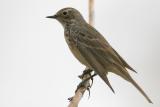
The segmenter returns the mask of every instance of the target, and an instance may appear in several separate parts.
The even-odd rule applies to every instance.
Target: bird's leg
[[[85,82],[86,82],[90,79],[94,80],[93,79],[93,77],[97,75],[98,74],[93,74],[92,76],[90,73],[90,76],[81,82],[79,84],[77,87],[76,91],[75,92],[77,92],[77,90],[81,87],[85,87]],[[90,94],[90,88],[92,86],[90,86],[88,88],[87,86],[87,90],[89,91]],[[82,73],[82,75],[83,75],[83,74]],[[93,82],[92,81],[92,83],[93,83]]]
[[[93,76],[91,74],[93,70],[92,70],[88,68],[86,68],[83,72],[83,74],[78,76],[80,77],[78,78],[83,79],[84,76],[88,74],[90,77]],[[93,78],[90,78],[91,80],[91,82],[90,89],[93,84]]]
[[[84,79],[82,78],[87,74],[89,74],[91,77],[91,74],[92,70],[88,68],[86,68],[83,72],[83,74],[78,76],[80,79]]]
[[[91,74],[92,70],[87,68],[87,69],[84,70],[82,75],[79,76],[80,80],[81,78],[82,80],[77,87],[76,92],[75,90],[75,94],[79,89],[83,87],[87,89],[89,93],[89,98],[90,96],[90,90],[91,86],[88,82],[87,84],[86,82],[91,79],[92,81],[92,85],[93,83],[93,77],[97,75],[95,72],[92,76]],[[71,97],[67,99],[70,101],[72,101],[73,97]]]
[[[91,78],[91,82],[90,89],[92,87],[93,83],[93,77],[97,75],[94,71],[94,74],[89,76],[91,77],[90,80]]]
[[[77,88],[75,92],[77,92],[79,88],[80,89],[81,87],[86,87],[86,82],[91,79],[92,79],[93,82],[93,77],[97,75],[95,72],[93,75],[90,74],[90,76],[82,81],[82,82],[79,83],[79,85],[77,86]],[[90,84],[89,85],[87,85],[87,89],[89,93],[89,97],[88,98],[90,97],[90,88],[91,88],[91,85]],[[92,83],[94,83],[92,82]]]

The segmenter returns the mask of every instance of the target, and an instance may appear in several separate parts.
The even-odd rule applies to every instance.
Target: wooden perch
[[[90,84],[89,80],[85,82],[84,82],[83,86],[79,87],[74,96],[70,98],[69,97],[70,103],[68,106],[69,107],[78,107],[78,105],[80,101],[83,96],[83,95],[88,88],[89,86],[90,88]],[[81,77],[82,81],[85,80],[91,76],[89,74],[85,74],[83,77],[82,79]],[[82,73],[82,75],[83,75],[83,74]]]
[[[89,14],[88,12],[89,15],[89,24],[93,26],[94,24],[94,0],[89,0],[89,4],[88,2],[89,6],[88,5]]]

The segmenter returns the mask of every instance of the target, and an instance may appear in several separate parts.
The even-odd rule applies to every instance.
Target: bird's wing
[[[112,48],[115,53],[119,58],[125,67],[136,73],[138,72],[134,70],[122,57]]]
[[[73,39],[76,43],[78,49],[82,55],[85,59],[90,65],[97,73],[106,83],[111,89],[114,93],[114,91],[108,80],[108,79],[106,75],[108,72],[108,70],[113,70],[111,69],[116,68],[120,72],[122,73],[118,73],[125,76],[126,77],[128,76],[128,72],[127,74],[125,70],[124,71],[125,67],[122,62],[120,58],[119,57],[112,48],[106,40],[101,35],[101,34],[96,31],[93,27],[89,26],[88,25],[86,29],[85,26],[79,28],[75,27],[74,27],[70,30],[70,34],[73,38]]]
[[[81,44],[87,46],[85,47],[89,47],[93,49],[95,49],[93,48],[99,49],[99,50],[104,52],[104,54],[103,58],[104,56],[107,60],[108,58],[114,62],[118,63],[118,64],[131,70],[132,71],[137,72],[128,64],[127,63],[115,50],[114,50],[101,34],[95,29],[91,26],[87,24],[87,25],[80,28],[78,28],[78,29],[82,29],[78,31],[78,33],[73,32],[75,31],[73,28],[73,30],[72,34],[79,35],[78,37],[81,37],[78,39],[82,40],[80,42]],[[75,26],[75,28],[76,30],[77,28]]]

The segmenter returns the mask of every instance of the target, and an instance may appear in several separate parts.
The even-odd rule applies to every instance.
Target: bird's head
[[[68,24],[73,24],[74,23],[79,24],[83,24],[85,21],[83,17],[82,16],[79,11],[73,8],[64,8],[60,10],[56,13],[57,14],[50,16],[45,17],[48,18],[56,19],[64,26]]]

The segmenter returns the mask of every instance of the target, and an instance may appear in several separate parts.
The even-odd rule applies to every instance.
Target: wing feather
[[[109,70],[114,70],[112,69],[116,68],[118,72],[122,72],[116,74],[123,74],[120,76],[125,75],[122,77],[127,77],[127,75],[125,76],[126,73],[125,66],[123,63],[125,61],[121,60],[121,59],[109,44],[100,33],[97,32],[94,28],[89,25],[78,28],[76,26],[71,29],[70,30],[70,35],[76,43],[77,48],[86,61],[88,62],[94,71],[98,72],[97,73],[105,82],[110,88],[114,93],[114,91],[110,84],[106,74],[108,74]],[[118,71],[120,67],[121,68],[123,68],[119,71]],[[88,28],[85,28],[86,27]]]
[[[114,94],[115,92],[110,83],[106,75],[107,72],[106,71],[99,60],[98,59],[98,58],[95,53],[91,50],[83,46],[78,46],[78,48],[82,55],[86,57],[85,58],[92,67],[92,70],[93,68],[95,72],[96,70],[96,72],[104,81],[109,87],[112,91]]]

